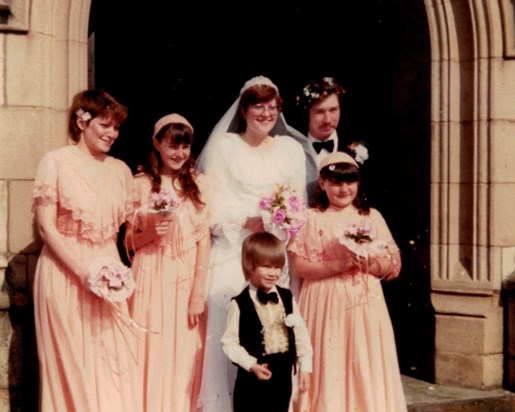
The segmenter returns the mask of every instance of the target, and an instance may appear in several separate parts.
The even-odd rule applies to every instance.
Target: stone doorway
[[[384,286],[396,335],[402,374],[430,381],[434,380],[434,315],[430,300],[429,238],[430,178],[430,50],[427,18],[423,2],[408,0],[373,0],[304,6],[294,6],[278,3],[273,8],[262,4],[245,3],[234,6],[228,2],[154,2],[151,8],[134,8],[119,0],[108,2],[93,0],[90,19],[90,39],[93,46],[91,80],[96,86],[106,88],[130,108],[130,116],[113,151],[114,155],[123,159],[134,169],[149,146],[153,122],[163,114],[176,111],[186,116],[196,128],[197,154],[213,126],[232,102],[246,79],[259,74],[267,75],[278,85],[285,102],[284,110],[289,122],[303,130],[303,126],[293,103],[296,95],[308,79],[327,75],[336,77],[347,90],[339,133],[345,138],[367,141],[371,156],[367,163],[368,193],[371,203],[383,213],[402,251],[403,269],[399,280]]]

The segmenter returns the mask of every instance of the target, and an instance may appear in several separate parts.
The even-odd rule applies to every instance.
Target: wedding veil
[[[205,173],[209,166],[207,165],[214,160],[212,154],[220,142],[228,132],[236,132],[238,128],[238,118],[236,114],[241,96],[245,90],[256,85],[267,85],[273,87],[278,91],[278,87],[268,78],[260,75],[249,79],[244,85],[240,91],[239,96],[215,126],[208,138],[197,160],[197,166],[199,171]],[[286,135],[300,137],[305,136],[289,125],[288,125],[283,114],[284,113],[280,113],[276,123],[270,134],[271,136]],[[218,159],[224,162],[225,159]]]

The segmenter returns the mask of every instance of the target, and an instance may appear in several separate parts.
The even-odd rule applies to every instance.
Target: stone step
[[[480,390],[433,384],[410,377],[406,376],[402,376],[403,384],[409,412],[515,412],[515,393],[502,389]]]

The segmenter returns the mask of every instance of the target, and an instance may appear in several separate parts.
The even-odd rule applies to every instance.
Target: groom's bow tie
[[[334,140],[328,140],[324,141],[316,141],[312,143],[313,147],[317,154],[319,154],[320,153],[322,149],[324,149],[331,153],[333,153],[332,152],[334,148]]]

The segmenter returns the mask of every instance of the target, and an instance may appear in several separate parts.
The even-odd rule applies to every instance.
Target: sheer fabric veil
[[[229,131],[235,133],[238,129],[238,118],[236,115],[241,95],[250,87],[257,85],[267,85],[273,87],[278,90],[277,86],[268,78],[264,76],[257,76],[248,80],[241,89],[238,97],[227,111],[214,127],[205,144],[197,160],[197,166],[199,171],[204,173],[213,167],[217,167],[212,163],[216,161],[226,162],[226,159],[216,159],[216,156],[212,156],[214,149]],[[287,123],[283,113],[279,114],[276,124],[270,133],[271,136],[284,135],[299,137],[305,136]]]

